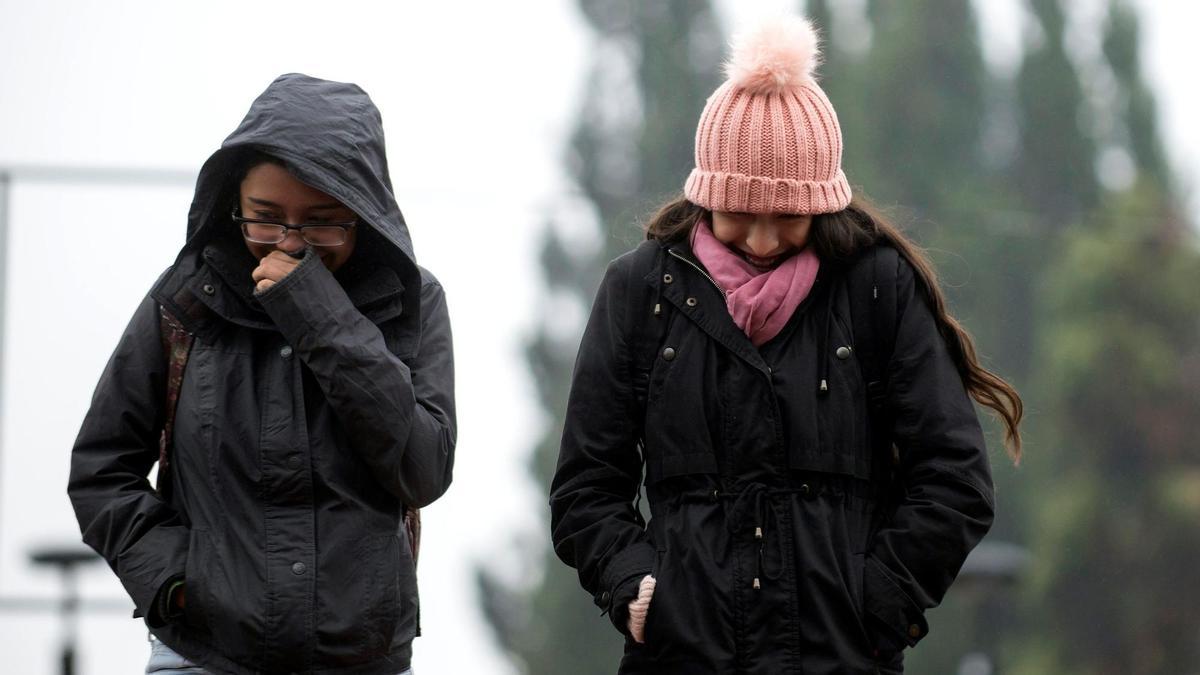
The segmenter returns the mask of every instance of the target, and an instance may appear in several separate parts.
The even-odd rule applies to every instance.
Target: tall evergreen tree
[[[1139,52],[1139,24],[1136,12],[1128,3],[1121,0],[1111,0],[1103,44],[1104,55],[1118,84],[1119,109],[1124,111],[1124,123],[1122,131],[1138,172],[1151,182],[1167,188],[1170,184],[1169,171],[1158,130],[1157,106],[1152,93],[1142,77]]]
[[[658,201],[680,191],[692,164],[695,127],[706,98],[717,87],[724,41],[708,0],[669,0],[647,4],[630,0],[580,0],[580,7],[595,35],[594,54],[580,116],[572,138],[568,164],[581,194],[556,212],[547,225],[541,260],[548,294],[587,310],[606,262],[639,241],[638,220]],[[486,616],[500,642],[518,668],[527,673],[587,675],[614,672],[623,642],[580,587],[574,572],[562,564],[546,546],[527,555],[527,567],[540,573],[534,584],[508,584],[486,567],[477,576]],[[527,347],[527,358],[536,382],[540,403],[550,421],[532,456],[531,473],[539,486],[548,486],[555,465],[573,362],[582,325],[563,326],[563,312],[547,317]],[[561,233],[599,225],[599,249],[584,247]]]
[[[851,168],[863,174],[860,179],[871,193],[886,202],[903,203],[925,218],[942,221],[957,201],[975,196],[981,171],[981,140],[985,114],[986,73],[979,44],[979,29],[970,3],[966,0],[924,0],[914,3],[871,3],[868,14],[873,26],[873,41],[865,63],[861,105],[866,112],[865,124],[856,140],[869,152],[868,165]]]
[[[1200,251],[1193,230],[1180,213],[1158,133],[1153,97],[1141,76],[1136,12],[1124,2],[1112,2],[1102,49],[1119,87],[1117,136],[1100,140],[1126,148],[1138,171],[1132,188],[1105,195],[1083,225],[1070,229],[1060,243],[1045,290],[1041,391],[1046,404],[1047,447],[1055,448],[1036,475],[1039,485],[1033,545],[1035,566],[1030,629],[1019,650],[1018,673],[1193,673],[1200,665],[1200,590],[1186,582],[1200,562],[1200,461],[1193,451],[1200,424],[1200,298],[1193,289],[1200,274]]]
[[[1127,192],[1109,196],[1087,226],[1068,233],[1047,293],[1043,388],[1054,453],[1039,478],[1034,549],[1035,568],[1030,631],[1019,649],[1018,673],[1159,674],[1193,672],[1200,666],[1200,588],[1190,582],[1200,561],[1200,460],[1194,451],[1200,426],[1200,296],[1194,292],[1200,264],[1196,241],[1158,187],[1145,180]]]
[[[1013,181],[1020,191],[1021,201],[1031,209],[1035,227],[1053,232],[1068,227],[1096,206],[1100,191],[1095,174],[1095,142],[1083,122],[1088,116],[1079,75],[1064,45],[1066,18],[1060,0],[1028,0],[1040,29],[1033,44],[1029,45],[1018,74],[1017,85],[1019,152],[1013,167]]]

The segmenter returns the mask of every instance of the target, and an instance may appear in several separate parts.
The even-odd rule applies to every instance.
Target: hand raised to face
[[[255,282],[255,292],[261,293],[280,281],[295,269],[301,260],[280,250],[274,250],[261,258],[258,266],[252,273],[252,277]]]

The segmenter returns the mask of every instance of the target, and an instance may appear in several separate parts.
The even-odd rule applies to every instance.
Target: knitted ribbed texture
[[[645,643],[645,624],[651,600],[657,582],[653,576],[647,575],[640,581],[637,599],[628,604],[628,626],[631,637],[638,643]]]
[[[836,112],[823,91],[811,77],[801,77],[773,89],[737,76],[721,85],[709,99],[700,119],[695,142],[695,167],[685,183],[686,198],[711,210],[732,212],[814,214],[839,211],[849,204],[852,191],[841,168],[842,136]],[[765,49],[780,49],[777,45],[767,44],[756,51],[754,41],[767,39],[757,35],[750,36],[749,51],[761,57]],[[799,29],[801,37],[812,29],[804,21]],[[778,35],[767,35],[778,42]],[[775,55],[769,52],[764,61]]]

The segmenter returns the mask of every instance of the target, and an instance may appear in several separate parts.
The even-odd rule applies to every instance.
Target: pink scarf
[[[806,298],[814,284],[819,267],[819,259],[810,247],[806,247],[771,270],[761,271],[740,257],[717,239],[706,220],[701,220],[693,227],[691,238],[693,253],[726,294],[728,309],[736,325],[744,331],[756,347],[764,344],[780,332],[801,302]]]

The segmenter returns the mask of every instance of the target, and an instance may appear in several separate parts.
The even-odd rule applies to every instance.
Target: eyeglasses
[[[313,223],[294,225],[275,221],[245,218],[239,215],[235,208],[231,215],[232,220],[240,225],[244,237],[250,242],[273,245],[281,243],[286,239],[289,230],[297,230],[305,242],[314,246],[333,247],[345,244],[350,229],[356,226],[357,221],[334,223]]]

